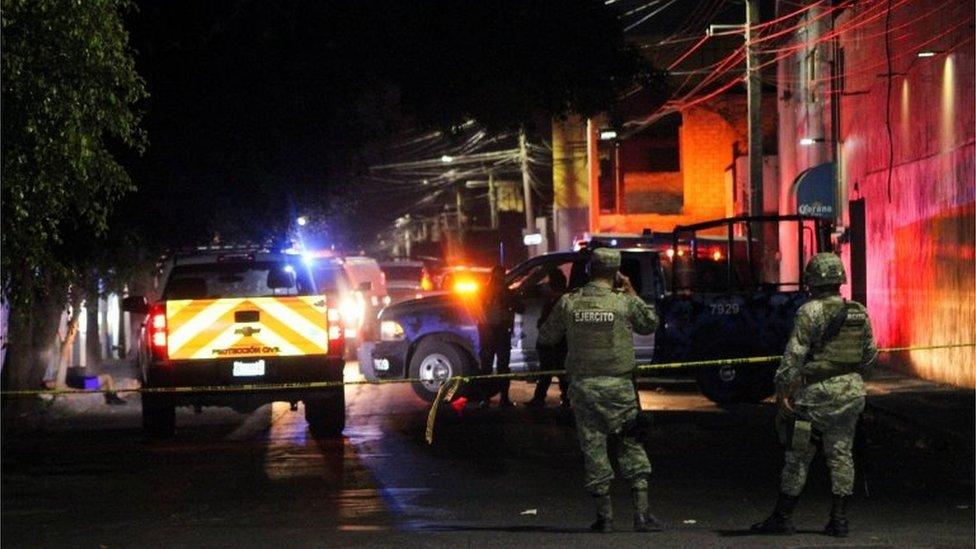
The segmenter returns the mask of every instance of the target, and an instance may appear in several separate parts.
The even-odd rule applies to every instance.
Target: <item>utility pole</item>
[[[498,229],[498,215],[497,192],[493,172],[489,172],[488,177],[488,197],[490,213],[490,229]]]
[[[529,170],[529,164],[525,132],[524,127],[520,130],[519,137],[519,146],[523,187],[523,194],[525,217],[525,229],[527,235],[535,232],[535,227],[532,202],[531,180]]]
[[[458,184],[455,188],[457,224],[458,238],[458,243],[463,245],[464,239],[464,216],[462,208],[462,185]]]
[[[746,0],[746,13],[745,36],[747,54],[746,63],[746,76],[748,111],[748,155],[749,167],[748,172],[751,192],[750,215],[763,215],[763,161],[762,138],[761,109],[761,78],[757,49],[753,42],[753,27],[759,23],[759,0]]]

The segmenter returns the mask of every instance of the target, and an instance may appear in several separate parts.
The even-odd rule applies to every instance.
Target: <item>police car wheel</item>
[[[743,402],[759,402],[773,393],[772,376],[775,365],[753,364],[704,368],[699,369],[697,378],[700,390],[709,400],[721,405]],[[705,350],[703,359],[735,358],[753,356],[763,356],[762,349],[743,349],[741,344],[730,342],[723,342],[718,344],[704,345]]]
[[[320,437],[324,438],[341,436],[345,425],[345,407],[344,388],[340,388],[317,392],[302,398],[305,410],[305,417],[311,433],[314,437]]]
[[[703,394],[712,401],[718,404],[729,404],[741,402],[758,403],[773,393],[770,379],[771,375],[760,366],[753,366],[753,371],[744,370],[747,366],[732,369],[710,368],[705,368],[700,371],[698,377],[698,384]]]
[[[410,377],[420,381],[415,381],[411,384],[416,394],[428,402],[433,402],[441,385],[454,376],[467,372],[470,368],[470,362],[460,348],[450,343],[434,340],[426,340],[421,343],[410,362]]]
[[[175,405],[158,395],[148,394],[142,394],[142,416],[143,430],[146,436],[150,438],[160,438],[171,437],[175,432]]]

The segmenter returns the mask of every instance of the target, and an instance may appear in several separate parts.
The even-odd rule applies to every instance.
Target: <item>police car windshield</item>
[[[264,297],[306,295],[315,295],[314,286],[305,269],[299,268],[287,262],[265,261],[252,262],[248,261],[238,262],[179,265],[174,267],[168,279],[163,295],[163,300],[237,298],[242,297]]]

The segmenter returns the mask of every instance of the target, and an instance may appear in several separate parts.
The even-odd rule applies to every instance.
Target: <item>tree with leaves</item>
[[[144,83],[137,73],[122,15],[130,4],[125,0],[87,0],[75,3],[57,0],[3,0],[0,27],[3,42],[2,63],[2,229],[0,233],[2,289],[11,306],[8,363],[4,368],[7,380],[15,387],[38,386],[44,369],[39,356],[53,341],[70,288],[83,288],[94,265],[94,254],[103,242],[113,204],[135,186],[115,156],[122,150],[142,151],[147,142],[136,106],[146,95]]]

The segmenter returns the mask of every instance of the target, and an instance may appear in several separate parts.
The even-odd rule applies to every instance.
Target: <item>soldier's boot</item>
[[[798,502],[798,497],[780,493],[776,506],[772,514],[763,521],[752,525],[750,530],[757,533],[766,534],[791,535],[796,531],[792,516]]]
[[[645,488],[641,489],[634,489],[632,492],[635,513],[634,518],[634,531],[639,532],[658,532],[663,530],[662,524],[649,512],[648,490]]]
[[[834,495],[832,508],[830,514],[830,519],[824,529],[825,534],[836,537],[847,537],[849,533],[849,525],[846,510],[848,497]]]
[[[597,519],[590,527],[591,531],[602,533],[608,533],[613,531],[613,519],[611,499],[608,493],[603,495],[593,495],[597,510]]]

